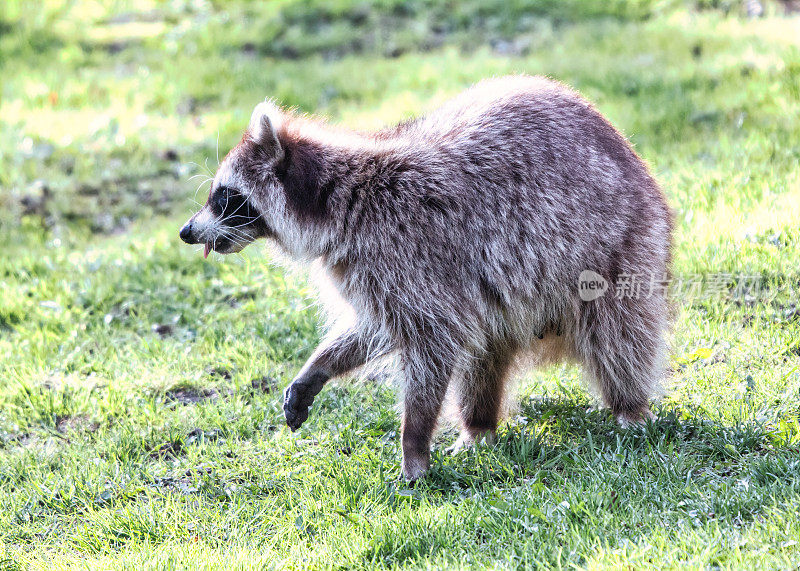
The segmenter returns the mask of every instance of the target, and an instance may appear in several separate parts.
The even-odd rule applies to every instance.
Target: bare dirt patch
[[[63,434],[74,433],[91,433],[97,431],[99,427],[99,423],[93,420],[87,415],[77,415],[73,416],[68,416],[58,417],[56,420],[56,428],[58,432]]]
[[[167,391],[165,395],[165,401],[169,403],[177,403],[183,405],[195,404],[205,400],[217,398],[219,394],[217,390],[209,388],[198,388],[188,387]]]

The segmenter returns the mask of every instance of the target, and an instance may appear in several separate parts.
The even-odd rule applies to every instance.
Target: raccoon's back
[[[503,228],[507,234],[514,225],[534,222],[542,227],[530,230],[562,238],[566,230],[584,225],[594,233],[615,233],[621,230],[641,207],[652,206],[656,215],[668,217],[666,204],[656,183],[624,137],[589,103],[567,87],[545,78],[513,76],[483,81],[419,120],[403,125],[396,137],[409,141],[409,162],[416,163],[407,180],[414,193],[421,192],[419,186],[424,179],[423,193],[429,202],[448,205],[447,211],[465,223],[475,223],[473,217],[490,218],[507,223]]]
[[[473,283],[483,282],[507,299],[518,294],[540,295],[543,288],[561,289],[585,269],[625,268],[634,243],[649,245],[655,266],[665,265],[669,246],[669,212],[660,189],[624,137],[588,102],[565,86],[544,78],[517,76],[483,81],[426,116],[381,133],[380,137],[397,141],[400,150],[395,162],[401,167],[384,179],[394,181],[392,191],[372,194],[376,236],[396,257],[413,259],[412,270],[429,277]]]
[[[668,258],[670,225],[668,208],[660,189],[627,141],[593,106],[570,89],[548,79],[522,76],[483,81],[423,118],[403,126],[397,137],[411,141],[409,159],[415,166],[405,179],[407,204],[420,203],[403,222],[407,233],[431,237],[420,244],[418,254],[458,263],[460,275],[490,282],[502,289],[515,287],[539,295],[542,287],[557,288],[586,268],[625,268],[632,241],[650,245],[656,267]]]

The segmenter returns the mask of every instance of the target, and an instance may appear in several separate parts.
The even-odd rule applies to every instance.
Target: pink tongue
[[[210,244],[207,242],[206,241],[204,248],[204,258],[207,258],[209,253],[211,249]]]

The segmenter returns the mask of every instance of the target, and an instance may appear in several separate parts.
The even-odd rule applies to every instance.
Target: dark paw
[[[284,401],[283,408],[285,417],[287,424],[292,431],[296,430],[307,420],[309,413],[309,409],[313,402],[315,397],[320,391],[325,382],[315,377],[307,378],[297,379],[290,384],[286,389],[284,393]]]

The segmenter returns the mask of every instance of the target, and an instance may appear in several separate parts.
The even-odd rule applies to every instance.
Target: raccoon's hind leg
[[[430,466],[430,450],[431,440],[454,367],[455,358],[452,351],[433,345],[422,347],[413,345],[405,347],[401,352],[402,365],[405,378],[405,391],[402,422],[402,449],[403,453],[402,468],[403,475],[406,480],[413,481],[425,474]]]
[[[605,405],[609,407],[621,425],[627,426],[652,417],[648,402],[658,391],[663,373],[663,360],[665,352],[664,332],[666,325],[666,301],[662,298],[617,298],[609,296],[588,302],[584,302],[576,341],[588,371],[594,379]]]
[[[332,378],[346,373],[364,364],[370,358],[376,357],[388,350],[384,339],[372,331],[355,327],[323,343],[318,347],[292,382],[285,390],[283,408],[287,424],[292,431],[297,430],[308,417],[310,407],[315,397],[321,390],[326,382]]]
[[[458,388],[457,398],[461,423],[461,433],[458,440],[450,450],[454,452],[469,446],[482,437],[493,438],[497,427],[504,397],[505,385],[513,354],[510,350],[493,345],[479,355],[474,357],[469,361]]]

